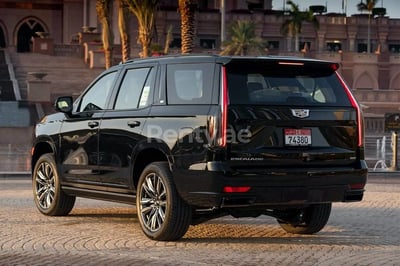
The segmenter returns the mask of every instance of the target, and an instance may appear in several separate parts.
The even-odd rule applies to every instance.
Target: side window
[[[84,95],[81,100],[79,105],[78,112],[98,110],[102,110],[106,108],[106,101],[111,90],[117,72],[112,72],[105,75],[96,81],[89,89]]]
[[[149,73],[140,96],[139,103],[138,107],[141,108],[148,106],[151,102],[150,96],[151,94],[149,93],[153,90],[156,72],[154,68],[152,68]]]
[[[172,64],[167,66],[167,92],[168,104],[211,104],[212,91],[214,68],[214,64],[210,63],[201,63],[199,64]]]
[[[150,95],[150,91],[154,77],[154,70],[149,68],[140,68],[138,69],[128,69],[125,74],[119,90],[118,94],[114,108],[115,110],[130,109],[142,108],[148,105],[150,101],[149,97]]]

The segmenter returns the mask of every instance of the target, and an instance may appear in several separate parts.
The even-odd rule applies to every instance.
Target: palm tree
[[[160,0],[125,0],[126,4],[128,5],[129,9],[136,17],[138,21],[139,31],[138,36],[138,40],[142,47],[142,53],[141,53],[143,57],[148,57],[151,50],[150,48],[153,36],[153,30],[155,25],[155,21],[156,11],[159,1]]]
[[[172,35],[173,26],[171,25],[169,25],[167,29],[166,35],[165,37],[164,50],[164,54],[168,54],[169,50],[169,47],[171,43],[173,40],[173,33]]]
[[[299,6],[292,1],[288,0],[286,3],[291,6],[289,12],[290,19],[285,20],[281,27],[281,31],[284,35],[288,35],[292,38],[295,37],[295,51],[299,51],[299,35],[302,31],[302,26],[303,22],[309,22],[313,24],[315,28],[319,28],[319,23],[317,19],[314,15],[312,11],[309,10],[305,11],[300,11]],[[291,44],[288,49],[291,50]]]
[[[179,0],[179,10],[181,17],[181,54],[191,53],[193,49],[193,43],[195,36],[195,14],[197,7],[197,0]]]
[[[219,54],[224,55],[239,55],[243,56],[250,53],[263,54],[265,48],[264,41],[260,38],[256,36],[255,28],[256,26],[254,22],[248,21],[239,21],[241,20],[233,22],[233,23],[229,30],[230,40],[224,42],[224,50]]]
[[[370,30],[371,18],[372,12],[379,0],[366,0],[366,3],[363,2],[363,0],[360,0],[362,1],[358,4],[357,5],[358,10],[361,11],[368,11],[368,26],[367,45],[367,53],[370,53],[371,49],[370,36]]]
[[[96,10],[98,18],[102,25],[102,40],[105,57],[105,65],[106,69],[110,68],[112,64],[112,56],[113,36],[110,21],[110,15],[112,3],[112,0],[96,0]]]
[[[125,0],[118,0],[118,25],[120,36],[121,44],[122,58],[122,62],[126,62],[129,58],[130,56],[130,44],[128,30],[128,25],[130,24],[127,24],[128,16],[129,11],[127,6],[124,1]]]

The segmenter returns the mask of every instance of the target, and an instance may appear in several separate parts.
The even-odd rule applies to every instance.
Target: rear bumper
[[[363,160],[359,169],[349,168],[307,169],[292,169],[288,170],[280,169],[233,171],[223,171],[223,164],[219,162],[213,162],[208,164],[207,170],[191,170],[173,169],[174,180],[178,191],[181,196],[188,204],[202,208],[221,208],[255,206],[261,206],[265,207],[272,206],[296,205],[317,203],[361,201],[363,197],[368,172],[366,163]],[[235,187],[250,187],[250,191],[243,193],[224,193],[222,189],[226,186]]]

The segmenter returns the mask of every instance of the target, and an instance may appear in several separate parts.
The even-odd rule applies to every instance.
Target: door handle
[[[88,121],[88,125],[90,128],[94,128],[99,126],[99,122],[95,121],[90,121],[89,123]]]
[[[127,122],[128,126],[132,128],[140,126],[140,121],[131,121]]]

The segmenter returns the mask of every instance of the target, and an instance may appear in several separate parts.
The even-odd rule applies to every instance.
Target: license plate
[[[285,143],[285,145],[292,146],[307,146],[311,145],[311,129],[284,129]]]

